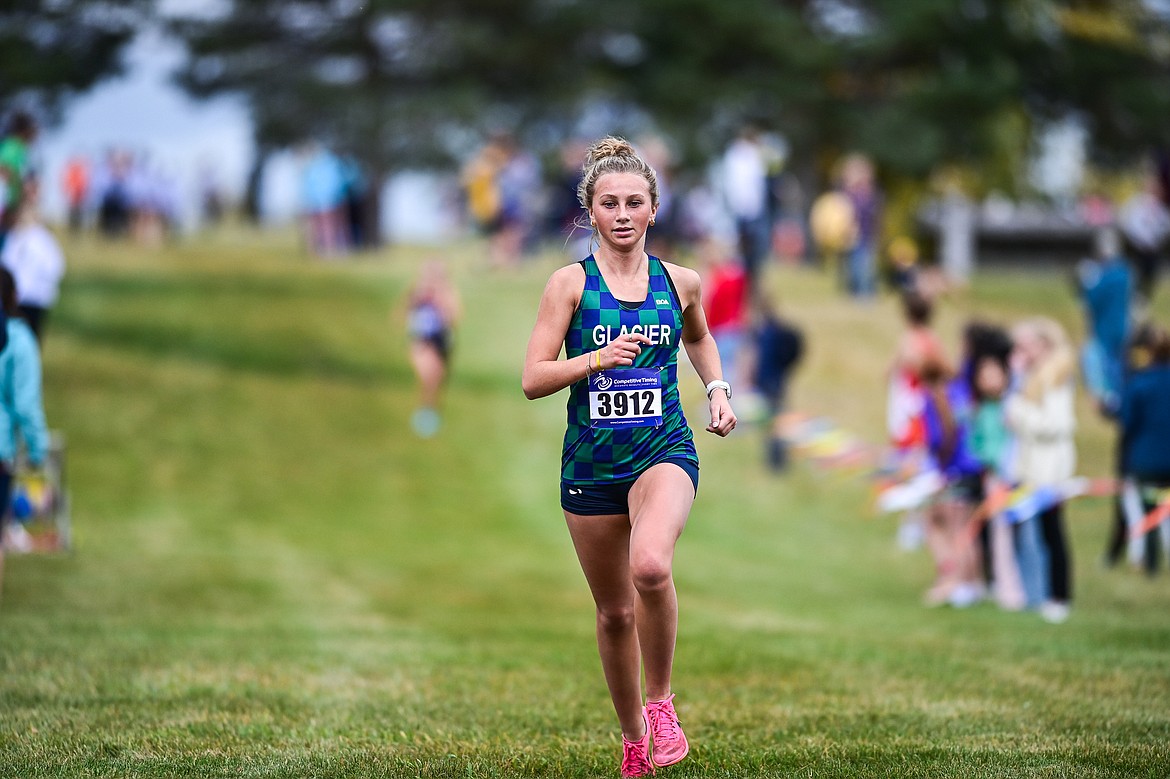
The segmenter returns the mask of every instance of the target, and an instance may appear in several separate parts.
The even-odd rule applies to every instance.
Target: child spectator
[[[997,350],[977,356],[972,374],[973,397],[975,402],[971,428],[972,449],[983,469],[983,499],[1011,486],[1009,474],[1014,445],[1005,417],[1003,401],[1007,393],[1009,376],[1008,351]],[[1005,609],[1016,610],[1026,607],[1039,608],[1043,599],[1044,590],[1040,576],[1039,538],[1036,534],[1037,523],[1030,520],[1009,527],[1000,517],[991,517],[984,527],[989,529],[989,542],[983,547],[991,559],[991,574],[989,578],[997,603]],[[1010,351],[1010,342],[1004,332],[1003,336]]]
[[[944,492],[931,508],[927,524],[927,540],[935,558],[938,577],[925,597],[926,604],[933,606],[948,603],[957,607],[967,607],[982,599],[986,591],[981,579],[981,565],[978,545],[965,542],[964,530],[979,498],[981,487],[981,466],[971,450],[969,432],[971,401],[968,387],[961,377],[955,377],[940,359],[930,359],[923,365],[921,376],[925,394],[924,417],[927,449],[937,469],[947,481]]]
[[[898,293],[918,291],[919,285],[919,252],[917,244],[910,237],[902,235],[895,238],[891,241],[887,249],[889,263],[888,270],[888,282],[892,289]]]
[[[939,361],[948,366],[940,341],[931,327],[933,305],[930,298],[915,291],[904,291],[901,297],[902,312],[907,326],[899,341],[888,381],[887,398],[887,427],[897,467],[901,469],[918,469],[925,456],[926,435],[923,411],[925,401],[921,376],[923,366],[930,361]],[[917,548],[922,541],[924,518],[919,511],[911,511],[902,518],[898,532],[899,545],[905,549]]]
[[[1057,485],[1074,475],[1076,454],[1073,438],[1075,427],[1074,392],[1074,358],[1066,336],[1059,324],[1047,318],[1034,318],[1021,323],[1013,329],[1014,349],[1012,355],[1013,389],[1004,405],[1008,423],[1018,442],[1015,476],[1028,489]],[[1046,600],[1039,611],[1046,621],[1057,623],[1065,621],[1070,614],[1072,570],[1063,517],[1063,504],[1058,504],[1037,516],[1046,560]]]
[[[902,308],[907,327],[899,342],[890,379],[887,410],[887,423],[892,443],[897,450],[905,452],[919,448],[925,444],[925,431],[922,413],[924,401],[921,376],[924,365],[937,361],[944,372],[950,372],[949,364],[945,358],[940,340],[931,328],[933,305],[929,298],[913,291],[902,294]]]
[[[979,321],[968,322],[963,332],[964,358],[961,371],[972,396],[971,435],[971,448],[983,467],[978,498],[982,503],[1001,484],[1000,479],[1010,448],[1010,436],[1003,418],[1002,401],[1007,386],[1008,362],[1012,345],[1009,335],[999,327]],[[985,582],[989,590],[995,593],[1002,605],[1007,605],[1000,595],[1018,590],[1018,577],[1013,577],[1014,556],[1007,571],[1008,582],[999,582],[997,574],[1004,565],[1000,560],[1004,552],[1002,527],[997,529],[997,522],[980,521],[978,533]],[[1006,548],[1010,552],[1010,542]]]

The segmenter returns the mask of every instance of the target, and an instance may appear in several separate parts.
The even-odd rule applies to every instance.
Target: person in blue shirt
[[[41,391],[41,363],[37,341],[30,328],[20,319],[16,286],[11,273],[0,266],[0,300],[6,319],[5,327],[7,343],[0,352],[0,506],[7,507],[10,501],[17,450],[23,445],[26,460],[33,469],[43,466],[49,445],[49,436],[44,414]],[[0,544],[0,580],[3,572],[3,548]]]
[[[300,185],[301,205],[307,221],[310,248],[318,256],[333,257],[343,254],[348,250],[347,226],[344,212],[346,188],[345,174],[341,160],[328,149],[317,145],[312,145],[306,149]]]
[[[1124,471],[1136,481],[1142,494],[1144,513],[1152,511],[1170,485],[1170,378],[1170,334],[1163,328],[1151,325],[1147,335],[1151,360],[1148,366],[1133,373],[1123,389],[1119,415],[1122,428],[1122,454]],[[1158,567],[1161,529],[1154,529],[1145,535],[1145,566],[1147,574],[1154,575]]]
[[[759,298],[759,316],[755,335],[756,347],[755,384],[757,390],[765,400],[770,424],[766,444],[766,462],[774,472],[784,471],[788,464],[787,444],[776,423],[784,407],[790,375],[804,354],[804,336],[800,329],[790,322],[780,317],[773,301],[765,295]]]
[[[1112,522],[1102,563],[1107,567],[1113,568],[1128,555],[1137,563],[1138,548],[1130,542],[1130,523],[1136,510],[1131,493],[1136,487],[1134,476],[1127,469],[1126,438],[1121,416],[1123,392],[1119,392],[1113,407],[1101,409],[1109,419],[1116,424],[1116,436],[1115,465],[1117,477],[1122,487],[1112,501]],[[1134,377],[1149,368],[1153,362],[1152,348],[1157,337],[1157,327],[1151,320],[1134,325],[1125,349],[1122,388]]]

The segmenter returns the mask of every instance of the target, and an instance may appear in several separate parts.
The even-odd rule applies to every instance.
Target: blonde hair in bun
[[[583,176],[577,191],[579,203],[588,211],[591,205],[597,180],[602,176],[611,173],[634,173],[640,175],[647,181],[652,206],[656,208],[659,202],[657,176],[648,163],[639,155],[630,142],[620,137],[609,136],[601,139],[592,144],[587,151],[583,168]]]

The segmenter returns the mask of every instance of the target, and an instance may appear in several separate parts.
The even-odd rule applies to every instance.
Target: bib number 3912
[[[594,427],[658,426],[662,424],[662,391],[660,370],[653,368],[627,368],[596,373],[589,377],[590,416]]]

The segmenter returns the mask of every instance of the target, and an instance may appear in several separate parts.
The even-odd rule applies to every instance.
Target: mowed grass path
[[[69,245],[70,274],[48,332],[45,361],[49,423],[67,434],[77,551],[61,558],[9,558],[0,608],[0,777],[616,777],[619,736],[594,648],[592,606],[556,505],[563,395],[530,404],[518,389],[524,346],[553,255],[510,273],[488,273],[476,245],[445,250],[466,303],[440,437],[420,442],[408,429],[415,396],[402,333],[404,290],[429,251],[396,248],[341,264],[310,262],[288,236],[225,233],[155,252],[88,241]],[[1073,618],[1062,627],[985,606],[962,612],[918,605],[932,572],[926,553],[897,550],[894,519],[871,516],[864,480],[800,468],[780,479],[762,469],[759,432],[746,427],[724,442],[699,432],[703,484],[675,564],[682,609],[675,685],[693,756],[660,774],[671,777],[1166,777],[1170,764],[1170,580],[1098,568],[1109,516],[1105,502],[1086,500],[1070,507],[1077,597]],[[882,434],[883,371],[900,327],[892,300],[857,307],[838,298],[821,274],[785,269],[770,278],[786,309],[808,331],[810,354],[794,388],[794,406],[831,416],[874,441]],[[1042,309],[1079,331],[1077,307],[1061,277],[998,274],[944,303],[939,327],[952,341],[965,317],[977,312],[1001,321]],[[1083,406],[1080,442],[1085,474],[1108,475],[1112,433]],[[699,381],[684,369],[684,399],[693,422],[703,408]]]

